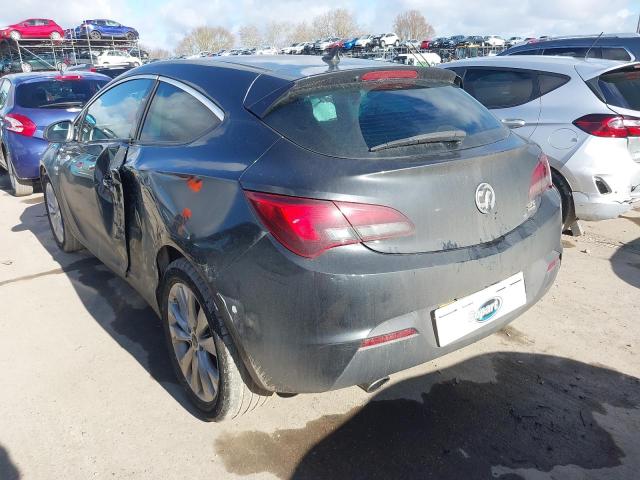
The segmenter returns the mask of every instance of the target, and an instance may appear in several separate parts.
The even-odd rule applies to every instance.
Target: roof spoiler
[[[269,112],[288,99],[305,91],[311,91],[333,86],[362,82],[414,81],[419,80],[427,82],[450,83],[460,86],[456,79],[457,75],[451,70],[436,68],[429,68],[401,65],[391,63],[375,68],[341,70],[332,70],[330,66],[327,73],[306,77],[293,81],[262,74],[253,82],[245,98],[245,107],[260,118],[264,118]]]

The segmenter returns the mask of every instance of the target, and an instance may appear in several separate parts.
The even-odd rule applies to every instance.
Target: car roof
[[[214,57],[172,61],[178,64],[186,63],[214,65],[221,63],[253,70],[257,73],[262,73],[287,80],[297,80],[302,78],[329,72],[329,66],[322,60],[321,56],[313,55],[290,56],[286,55],[250,55],[240,56]],[[378,61],[345,57],[341,57],[338,67],[336,71],[341,71],[370,68],[378,69],[385,65]]]
[[[524,50],[538,50],[546,48],[567,46],[566,47],[604,46],[609,47],[615,46],[626,47],[630,45],[640,45],[640,34],[634,33],[622,33],[618,34],[605,34],[601,36],[595,35],[575,36],[553,37],[536,40],[527,43],[515,45],[501,54],[504,55]]]
[[[54,78],[65,75],[55,71],[51,71],[49,72],[40,72],[18,73],[9,74],[2,77],[12,81],[14,85],[25,83],[32,81]],[[85,79],[103,80],[105,79],[110,80],[110,78],[104,75],[95,72],[73,71],[70,75],[76,76],[78,75]]]
[[[584,78],[592,78],[612,69],[637,64],[639,62],[623,62],[611,60],[597,59],[586,59],[562,56],[518,55],[516,56],[494,56],[480,57],[450,62],[442,66],[443,68],[462,66],[485,66],[510,68],[518,68],[536,70],[542,70],[556,73],[571,74],[577,70]]]

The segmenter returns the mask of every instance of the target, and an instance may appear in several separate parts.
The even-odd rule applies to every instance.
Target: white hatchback
[[[471,59],[448,63],[443,67],[453,70],[461,77],[464,89],[489,109],[506,125],[522,136],[538,143],[548,158],[552,168],[553,180],[563,199],[563,217],[565,228],[571,227],[576,219],[595,220],[614,218],[632,208],[633,204],[640,201],[640,63],[552,56],[499,56]]]

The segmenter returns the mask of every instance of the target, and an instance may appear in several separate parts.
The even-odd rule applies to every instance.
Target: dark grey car
[[[320,392],[355,385],[371,390],[383,383],[388,375],[456,350],[503,327],[540,299],[555,279],[561,256],[559,195],[550,187],[549,166],[539,148],[504,128],[488,111],[456,85],[452,71],[421,69],[350,59],[329,67],[317,56],[259,56],[160,62],[143,66],[119,77],[96,96],[72,124],[54,124],[47,134],[52,143],[42,160],[42,181],[54,238],[66,252],[85,247],[136,288],[162,317],[175,370],[192,400],[208,418],[221,419],[247,412],[272,393]]]

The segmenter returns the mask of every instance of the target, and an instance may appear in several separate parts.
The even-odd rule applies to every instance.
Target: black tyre
[[[127,32],[126,35],[126,39],[130,41],[132,41],[136,39],[137,37],[135,33],[133,32]]]
[[[232,339],[223,322],[215,314],[214,298],[209,287],[186,259],[178,259],[171,263],[163,274],[160,297],[162,318],[168,349],[177,378],[186,391],[191,401],[198,409],[205,420],[219,421],[240,416],[264,404],[271,393],[259,390],[251,380],[243,365]]]
[[[568,230],[575,221],[576,220],[574,203],[571,190],[571,189],[563,176],[556,171],[552,169],[552,182],[560,194],[562,202],[562,220],[563,224],[562,228],[563,232]]]
[[[52,234],[56,243],[60,249],[67,253],[80,250],[84,247],[67,228],[60,205],[50,180],[46,174],[43,174],[41,178],[42,188],[44,195],[45,205]]]
[[[93,40],[100,40],[102,37],[101,33],[99,31],[95,30],[94,30],[90,32],[89,37]]]
[[[30,180],[25,180],[18,178],[14,170],[10,153],[8,151],[4,153],[6,154],[5,159],[7,166],[7,170],[10,180],[13,195],[17,197],[25,196],[33,194],[33,182]]]

